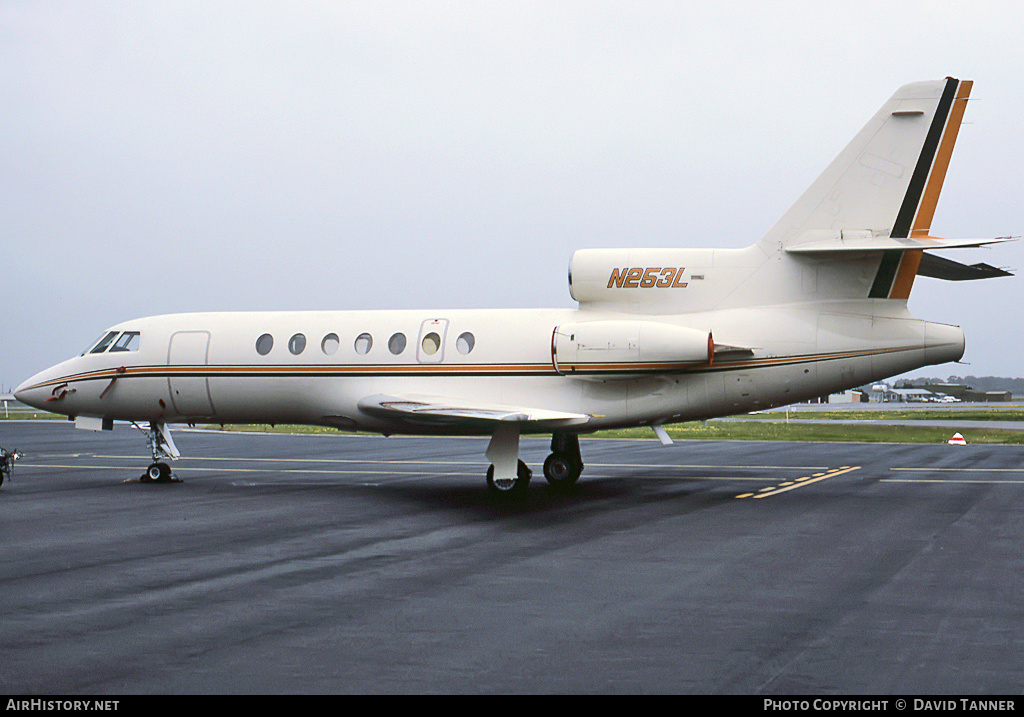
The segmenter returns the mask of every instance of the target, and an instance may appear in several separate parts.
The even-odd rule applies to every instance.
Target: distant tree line
[[[964,385],[977,391],[1011,391],[1015,396],[1024,395],[1024,378],[1014,378],[987,376],[980,377],[974,376],[950,376],[946,378],[930,377],[919,377],[911,379],[901,379],[897,381],[894,387],[901,388],[922,386],[939,384],[943,383]]]

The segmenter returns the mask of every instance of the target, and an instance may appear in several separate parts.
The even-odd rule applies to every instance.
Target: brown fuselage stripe
[[[499,376],[556,376],[651,373],[703,374],[782,366],[804,363],[815,363],[920,350],[921,346],[887,348],[730,361],[716,361],[713,365],[703,364],[696,366],[691,362],[674,364],[658,363],[628,363],[572,364],[576,371],[570,372],[561,364],[557,373],[551,364],[446,365],[368,366],[286,365],[264,366],[239,366],[207,365],[119,367],[61,377],[26,388],[30,390],[74,382],[136,377],[163,378],[212,378],[343,377],[347,376],[392,377],[435,375],[445,377]]]
[[[915,227],[915,222],[929,176],[942,139],[958,85],[958,80],[948,77],[916,164],[902,205],[895,220],[891,237],[906,238]]]

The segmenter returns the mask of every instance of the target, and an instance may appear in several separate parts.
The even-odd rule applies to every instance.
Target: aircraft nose
[[[21,402],[39,409],[45,409],[45,403],[49,393],[43,388],[37,386],[44,381],[44,371],[31,377],[20,384],[14,391],[15,399]]]

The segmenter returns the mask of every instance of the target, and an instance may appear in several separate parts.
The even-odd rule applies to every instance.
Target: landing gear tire
[[[489,466],[486,475],[489,492],[493,495],[519,497],[525,495],[528,488],[529,482],[532,477],[532,472],[522,460],[518,460],[517,479],[494,480],[494,465]]]
[[[172,473],[170,468],[167,463],[158,462],[150,465],[145,473],[140,478],[141,482],[148,483],[154,482],[161,483],[167,483],[172,482]]]
[[[575,485],[582,472],[582,464],[569,453],[563,452],[554,452],[548,456],[543,465],[544,476],[552,487],[560,489],[566,489]]]
[[[543,469],[545,477],[552,487],[558,489],[567,489],[573,487],[579,479],[584,467],[577,434],[552,434],[551,449],[552,453],[545,460]]]

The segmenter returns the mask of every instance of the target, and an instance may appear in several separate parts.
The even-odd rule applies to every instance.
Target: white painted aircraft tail
[[[956,280],[1008,275],[1004,271],[982,264],[968,266],[923,254],[927,250],[979,245],[1008,239],[945,240],[930,236],[931,223],[972,85],[971,81],[949,79],[909,84],[899,89],[760,241],[745,249],[600,249],[575,252],[570,267],[570,292],[582,307],[645,314],[667,314],[806,302],[890,299],[906,301],[917,274]]]
[[[891,97],[827,168],[760,241],[768,249],[781,245],[787,248],[827,238],[839,241],[856,237],[906,238],[927,235],[971,89],[972,82],[948,78],[940,81],[919,82],[903,86]]]

